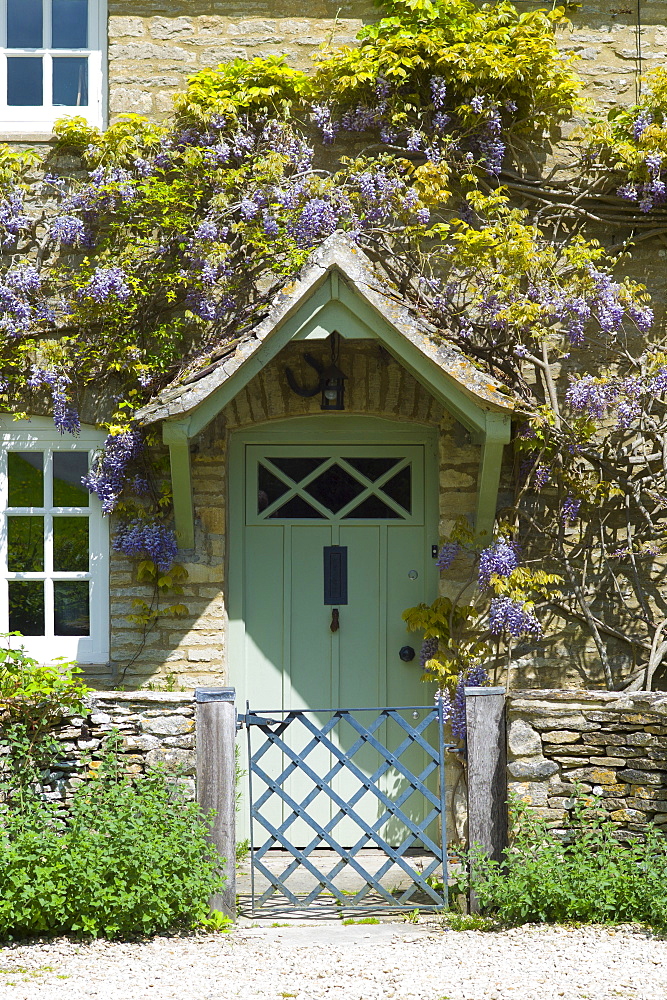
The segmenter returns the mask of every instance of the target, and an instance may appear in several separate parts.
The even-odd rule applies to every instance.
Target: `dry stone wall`
[[[546,820],[551,827],[560,828],[573,803],[572,797],[577,787],[601,797],[601,803],[621,832],[629,835],[641,831],[648,821],[667,828],[667,694],[663,692],[643,692],[625,693],[568,690],[520,691],[511,692],[507,700],[508,750],[508,790]]]
[[[196,762],[195,723],[195,704],[191,693],[145,692],[117,692],[97,692],[88,696],[86,704],[88,711],[85,715],[71,718],[61,728],[58,735],[62,746],[62,757],[44,778],[43,787],[46,798],[67,806],[76,788],[98,771],[110,736],[118,733],[120,759],[125,773],[132,776],[143,774],[148,768],[160,766],[184,789],[188,798],[194,799]]]

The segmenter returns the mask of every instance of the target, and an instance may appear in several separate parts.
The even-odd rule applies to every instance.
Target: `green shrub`
[[[83,700],[89,689],[81,681],[81,670],[76,664],[59,660],[50,664],[41,664],[27,655],[23,647],[11,648],[7,642],[19,633],[0,634],[3,645],[0,649],[0,745],[7,748],[6,768],[0,785],[6,796],[15,798],[20,802],[27,788],[40,781],[41,773],[62,756],[62,747],[54,731],[64,718],[83,712]]]
[[[64,819],[52,805],[35,798],[23,802],[21,809],[5,809],[0,844],[0,937],[66,932],[112,938],[137,936],[199,924],[208,914],[208,896],[222,887],[224,880],[220,872],[220,860],[206,840],[207,823],[195,804],[184,802],[160,772],[153,772],[133,783],[114,772],[107,759],[102,775],[77,788],[68,818]]]
[[[508,923],[535,922],[642,922],[662,932],[667,931],[667,837],[649,824],[643,836],[629,843],[619,842],[617,830],[596,801],[577,796],[564,841],[554,835],[541,820],[522,807],[513,806],[513,838],[502,863],[495,862],[475,848],[469,854],[471,877],[482,911]]]

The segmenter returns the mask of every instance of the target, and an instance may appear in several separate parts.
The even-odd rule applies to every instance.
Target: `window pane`
[[[54,634],[60,636],[86,636],[90,634],[89,596],[89,585],[87,581],[55,581],[54,586]]]
[[[8,585],[9,589],[9,632],[17,631],[26,636],[41,636],[45,634],[44,585],[43,581],[10,581]]]
[[[42,7],[42,0],[7,0],[7,48],[43,48]]]
[[[7,105],[12,106],[43,106],[42,63],[42,58],[18,57],[8,57],[7,62]]]
[[[264,510],[275,500],[288,491],[288,487],[271,472],[259,463],[258,468],[258,514]]]
[[[323,515],[314,508],[309,505],[305,500],[298,496],[294,496],[269,516],[272,518],[315,518],[322,519]]]
[[[84,452],[53,452],[53,504],[57,507],[89,507],[89,492],[82,484],[81,480],[88,472],[88,454]]]
[[[88,48],[88,0],[52,0],[52,48]]]
[[[391,508],[378,496],[369,496],[350,512],[345,515],[345,519],[357,519],[366,518],[379,520],[394,519],[399,519],[402,517]]]
[[[70,107],[87,106],[88,102],[88,57],[53,58],[53,105]]]
[[[296,482],[300,482],[304,478],[316,469],[326,460],[323,458],[273,458],[272,456],[271,461],[281,472],[283,472]]]
[[[44,568],[44,518],[40,516],[9,516],[7,520],[8,550],[8,571],[13,572],[42,572]]]
[[[13,507],[42,507],[44,503],[43,478],[43,452],[8,452],[8,506]]]
[[[411,513],[411,466],[407,465],[386,483],[382,488],[383,492],[396,501],[407,511]]]
[[[400,461],[400,458],[349,458],[345,457],[345,461],[372,481],[376,480]]]
[[[335,514],[364,491],[364,487],[344,469],[337,464],[334,464],[316,478],[306,487],[306,491]]]
[[[71,572],[80,571],[87,572],[89,568],[89,556],[88,517],[60,517],[56,516],[53,520],[53,570],[59,572]]]

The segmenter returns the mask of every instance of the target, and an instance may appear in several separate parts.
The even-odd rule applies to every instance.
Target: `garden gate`
[[[251,848],[251,895],[253,912],[281,897],[294,906],[305,907],[326,897],[344,909],[387,910],[439,909],[447,905],[447,872],[444,752],[452,745],[444,743],[442,704],[397,708],[267,711],[246,710],[238,719],[247,731]],[[309,790],[303,797],[304,776]]]

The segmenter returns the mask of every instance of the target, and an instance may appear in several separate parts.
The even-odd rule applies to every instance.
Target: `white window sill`
[[[56,141],[56,137],[52,131],[45,132],[43,131],[31,131],[27,130],[15,131],[11,131],[0,126],[0,142],[6,142],[11,143],[15,142],[24,143],[51,143]]]

